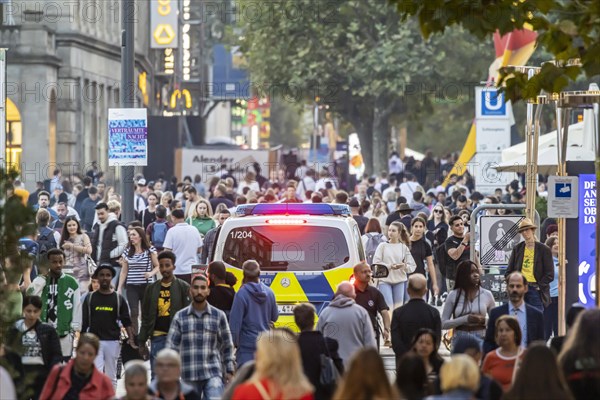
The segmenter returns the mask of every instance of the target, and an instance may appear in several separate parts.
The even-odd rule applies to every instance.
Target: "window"
[[[343,233],[339,228],[315,226],[261,226],[236,228],[227,233],[224,245],[222,261],[240,269],[244,261],[251,259],[258,261],[263,271],[321,271],[331,269],[342,265],[350,260],[349,249]]]

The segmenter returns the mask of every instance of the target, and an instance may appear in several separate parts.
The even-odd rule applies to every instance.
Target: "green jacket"
[[[193,218],[189,217],[186,222],[196,228],[202,236],[205,236],[207,232],[215,227],[216,225],[215,221],[211,217],[199,218]]]
[[[158,305],[158,300],[160,295],[161,285],[161,281],[156,281],[146,287],[142,303],[142,324],[140,330],[138,339],[140,344],[144,343],[153,336],[154,328],[157,315]],[[171,320],[176,313],[190,304],[189,291],[190,286],[187,282],[175,277],[170,288],[170,304],[169,313]]]

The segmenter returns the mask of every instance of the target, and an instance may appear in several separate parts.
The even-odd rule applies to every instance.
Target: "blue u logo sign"
[[[481,92],[482,100],[481,98],[482,110],[482,115],[491,116],[491,115],[504,116],[506,113],[506,108],[503,94],[495,90],[484,90]]]

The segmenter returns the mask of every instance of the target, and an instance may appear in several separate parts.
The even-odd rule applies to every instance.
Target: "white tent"
[[[558,156],[557,149],[554,145],[540,150],[538,156],[538,173],[544,175],[553,175],[557,173],[558,163]],[[585,147],[575,145],[567,148],[567,161],[593,161],[595,158],[595,152],[590,148],[583,148]],[[511,172],[526,173],[526,155],[523,155],[504,162],[494,168],[500,172]]]
[[[405,151],[405,156],[408,157],[413,157],[416,161],[420,161],[424,159],[425,155],[424,154],[408,148],[406,148]]]
[[[585,142],[583,141],[584,135],[584,122],[580,122],[569,126],[568,147],[575,145],[580,146]],[[512,160],[522,156],[525,157],[526,153],[526,143],[524,142],[510,147],[502,151],[502,162],[512,161]],[[557,134],[555,130],[543,135],[540,135],[538,148],[540,152],[546,148],[557,145]]]

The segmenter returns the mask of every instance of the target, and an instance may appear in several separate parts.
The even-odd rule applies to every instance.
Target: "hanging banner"
[[[579,176],[579,250],[578,255],[579,267],[579,301],[588,308],[594,307],[595,303],[596,282],[595,275],[597,272],[595,265],[595,258],[597,249],[595,247],[595,225],[597,221],[596,210],[596,177],[592,174],[583,174]]]
[[[108,118],[108,138],[109,142],[108,151],[109,166],[147,166],[147,109],[143,108],[137,108],[133,109],[109,109]]]

